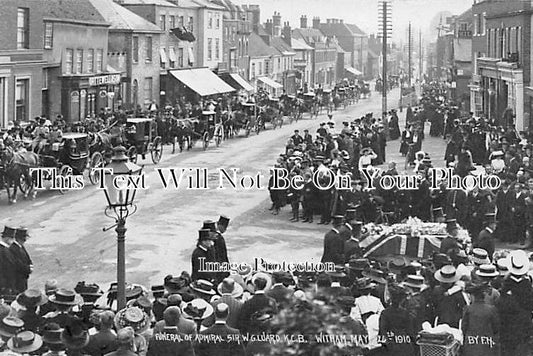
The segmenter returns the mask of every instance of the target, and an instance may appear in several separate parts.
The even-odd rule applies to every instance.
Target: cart
[[[147,154],[151,156],[153,163],[156,164],[160,162],[163,153],[162,138],[157,133],[157,124],[154,118],[127,118],[125,134],[126,138],[124,141],[127,151],[127,155],[132,162],[136,163],[139,153],[144,160]]]

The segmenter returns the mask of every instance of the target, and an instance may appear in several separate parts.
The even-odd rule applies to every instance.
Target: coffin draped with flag
[[[441,242],[447,236],[446,229],[446,224],[434,223],[424,223],[417,219],[410,218],[406,223],[393,225],[389,226],[369,224],[365,225],[366,233],[361,239],[360,246],[364,251],[364,257],[381,257],[397,255],[402,255],[414,259],[423,259],[431,257],[435,252],[439,252],[440,248]],[[460,229],[459,236],[468,236],[468,233],[464,230]]]

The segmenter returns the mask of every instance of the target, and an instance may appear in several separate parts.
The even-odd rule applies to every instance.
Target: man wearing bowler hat
[[[5,294],[12,294],[14,291],[15,269],[16,262],[12,252],[10,249],[10,245],[13,243],[15,235],[15,229],[7,226],[5,226],[3,231],[1,235],[0,246],[0,295]]]
[[[32,272],[33,268],[33,263],[25,247],[25,242],[29,237],[27,228],[21,227],[16,229],[15,234],[14,242],[11,244],[10,249],[14,257],[15,262],[14,285],[14,289],[17,293],[21,293],[27,289],[29,276]]]
[[[213,248],[214,244],[215,236],[209,229],[200,229],[199,232],[199,236],[197,246],[192,255],[191,260],[192,264],[192,268],[191,279],[193,280],[204,279],[210,281],[214,280],[216,276],[215,272],[202,271],[201,266],[208,262],[216,262]]]
[[[344,216],[340,215],[334,215],[333,218],[333,226],[331,230],[325,235],[324,240],[324,248],[321,263],[332,262],[340,265],[344,264],[344,244],[345,240],[343,238],[340,234],[339,229],[342,224]]]

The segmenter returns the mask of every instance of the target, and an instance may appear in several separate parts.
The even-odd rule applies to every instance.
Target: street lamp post
[[[108,228],[104,228],[104,232],[116,226],[117,240],[117,311],[125,308],[126,304],[125,287],[126,289],[125,266],[125,234],[127,230],[125,226],[127,217],[134,214],[137,208],[134,204],[134,200],[137,189],[135,185],[130,184],[132,176],[140,176],[143,167],[129,161],[129,158],[125,155],[126,150],[123,146],[119,146],[114,149],[114,155],[110,164],[105,168],[110,174],[104,175],[104,191],[107,202],[107,206],[105,210],[105,215],[116,220],[114,225]]]

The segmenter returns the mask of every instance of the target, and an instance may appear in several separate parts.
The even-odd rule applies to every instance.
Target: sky
[[[232,0],[238,4],[259,4],[261,9],[261,22],[263,23],[273,15],[274,11],[279,11],[282,17],[282,22],[289,21],[292,28],[299,27],[301,15],[306,15],[310,25],[314,16],[319,16],[324,23],[327,18],[343,18],[345,22],[353,23],[357,25],[367,33],[376,33],[378,24],[378,0]],[[474,0],[392,0],[393,36],[394,41],[407,40],[407,24],[411,21],[413,30],[422,29],[423,33],[429,31],[431,20],[440,13],[444,11],[458,15],[470,8]]]

